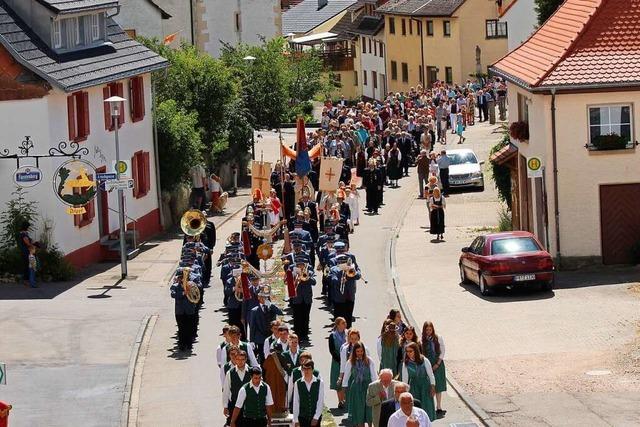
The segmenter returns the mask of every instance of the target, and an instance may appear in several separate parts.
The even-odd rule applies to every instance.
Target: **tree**
[[[202,161],[202,154],[204,147],[197,129],[198,119],[196,111],[188,112],[178,106],[175,100],[162,101],[157,107],[156,114],[158,137],[160,175],[162,188],[169,191],[175,189],[177,185],[187,180],[189,170],[192,165]]]
[[[536,12],[538,16],[538,24],[543,25],[547,20],[558,8],[565,0],[535,0],[536,8]]]

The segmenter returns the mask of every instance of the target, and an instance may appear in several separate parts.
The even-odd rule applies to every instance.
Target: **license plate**
[[[517,275],[514,277],[514,281],[518,282],[535,280],[536,276],[535,274],[526,274],[522,275]]]
[[[450,184],[454,185],[458,185],[463,184],[463,181],[461,180],[452,180],[451,179]]]

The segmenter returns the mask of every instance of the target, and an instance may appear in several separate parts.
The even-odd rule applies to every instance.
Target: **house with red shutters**
[[[63,142],[69,147],[73,142],[87,151],[82,157],[96,167],[96,173],[113,171],[115,158],[114,124],[104,100],[114,95],[124,98],[118,126],[121,159],[130,161],[130,175],[134,188],[125,190],[125,207],[129,247],[150,237],[161,229],[160,210],[152,111],[152,93],[150,73],[169,66],[166,60],[129,37],[113,19],[120,11],[117,0],[0,0],[0,153],[19,153],[19,147],[26,137],[33,142],[32,155],[46,154]],[[26,198],[37,201],[41,220],[32,234],[37,238],[45,221],[53,228],[52,239],[74,265],[80,267],[118,255],[112,249],[117,248],[118,231],[117,191],[98,191],[97,197],[86,206],[86,214],[70,215],[53,190],[54,173],[65,159],[59,157],[37,159],[43,181],[26,190]],[[16,160],[0,159],[0,211],[13,196]],[[20,166],[35,165],[35,159],[21,159]]]

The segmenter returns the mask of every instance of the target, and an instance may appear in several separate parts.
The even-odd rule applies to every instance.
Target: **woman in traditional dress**
[[[432,196],[428,200],[428,204],[430,215],[430,234],[435,235],[437,240],[442,240],[445,229],[445,210],[446,204],[445,199],[442,197],[440,188],[434,188]]]
[[[427,358],[431,364],[435,379],[436,403],[436,417],[442,417],[446,412],[441,406],[442,392],[447,391],[445,364],[444,365],[445,346],[443,338],[436,333],[432,321],[425,321],[422,330],[422,352]]]
[[[336,317],[333,330],[330,335],[328,340],[329,344],[329,350],[332,357],[330,372],[330,389],[336,390],[338,399],[339,405],[344,405],[345,398],[345,394],[340,382],[341,364],[341,348],[347,342],[346,325],[347,327],[346,320],[342,317]]]
[[[383,330],[380,337],[378,339],[377,348],[380,361],[380,370],[385,369],[391,369],[394,377],[398,374],[397,353],[400,347],[396,324],[391,319],[386,319],[383,326]]]
[[[351,215],[351,219],[354,226],[359,225],[359,200],[360,196],[357,189],[355,182],[351,182],[350,187],[346,189],[347,197],[347,202],[350,208]]]
[[[398,180],[402,177],[401,158],[402,156],[400,151],[398,148],[396,143],[394,143],[392,148],[388,149],[386,164],[387,162],[387,172],[390,183],[391,186],[398,187]]]
[[[399,370],[405,358],[406,354],[406,349],[410,343],[417,343],[420,349],[421,345],[418,336],[413,326],[407,326],[404,331],[400,339],[400,347],[397,353],[397,365]]]
[[[275,189],[270,189],[270,196],[267,202],[270,206],[269,214],[270,226],[275,226],[280,220],[281,201],[278,197]]]
[[[402,314],[400,310],[396,309],[391,309],[388,314],[387,319],[391,320],[392,321],[396,324],[398,336],[401,337],[404,333],[407,327],[405,323],[403,322],[402,318]]]
[[[353,345],[353,350],[346,365],[342,385],[348,389],[347,403],[348,411],[348,418],[352,426],[357,427],[364,427],[365,423],[372,423],[372,412],[371,407],[366,405],[366,396],[368,387],[371,382],[375,380],[377,376],[374,362],[366,353],[365,347],[362,343],[358,342]]]
[[[410,343],[406,349],[406,353],[401,372],[401,380],[410,385],[411,394],[417,399],[421,401],[422,407],[428,415],[431,421],[435,421],[436,418],[435,407],[433,400],[435,393],[435,380],[431,365],[428,359],[423,356],[417,343]]]

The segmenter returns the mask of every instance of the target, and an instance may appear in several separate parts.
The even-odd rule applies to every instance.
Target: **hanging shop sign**
[[[65,210],[68,214],[77,215],[86,213],[85,205],[92,201],[97,196],[97,190],[95,177],[96,173],[95,167],[87,161],[79,159],[73,159],[65,162],[59,166],[54,175],[53,184],[54,191],[60,201],[69,207]]]
[[[22,166],[15,170],[13,174],[13,180],[15,184],[19,187],[25,188],[32,187],[38,184],[42,181],[42,171],[38,167],[32,166]]]

